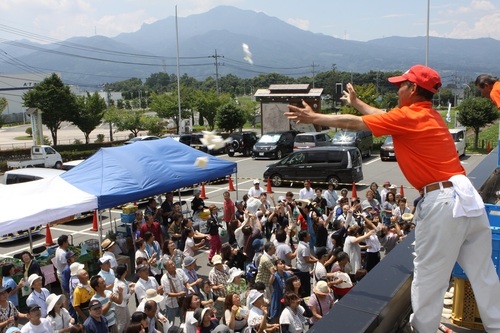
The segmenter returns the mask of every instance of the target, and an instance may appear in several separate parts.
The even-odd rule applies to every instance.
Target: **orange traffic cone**
[[[201,193],[200,198],[204,199],[208,199],[208,197],[206,195],[205,188],[205,184],[206,183],[202,182]]]
[[[95,210],[93,215],[93,219],[92,228],[91,227],[90,231],[96,231],[94,232],[98,231],[98,224],[97,211]]]
[[[230,175],[229,177],[229,186],[228,184],[229,188],[228,191],[235,191],[235,189],[232,181],[232,177]]]
[[[272,189],[270,178],[268,176],[267,183],[267,187],[266,192],[270,194],[270,193],[274,193]]]
[[[53,241],[49,225],[48,223],[46,226],[46,239],[44,245],[47,246],[52,246],[56,244]]]
[[[405,196],[404,193],[404,188],[402,184],[400,187],[400,194],[403,198]]]
[[[357,199],[357,195],[356,184],[354,181],[352,184],[352,199]]]
[[[491,152],[491,148],[490,141],[488,141],[487,144],[487,150],[486,148],[487,153],[490,153]]]

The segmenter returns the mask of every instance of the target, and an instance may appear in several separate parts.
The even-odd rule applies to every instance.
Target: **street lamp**
[[[463,87],[466,88],[468,88],[467,96],[465,93],[465,89],[463,91],[463,93],[464,97],[463,95],[464,101],[467,97],[468,99],[471,91],[471,90],[470,86],[467,84],[463,84]]]

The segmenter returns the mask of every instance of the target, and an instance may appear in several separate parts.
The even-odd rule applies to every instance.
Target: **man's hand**
[[[289,111],[284,113],[284,115],[288,117],[288,119],[296,121],[298,123],[310,124],[314,123],[314,117],[316,113],[313,110],[305,101],[302,101],[303,108],[300,108],[296,106],[292,105],[288,105]]]
[[[355,91],[351,83],[348,83],[346,86],[346,90],[343,91],[343,95],[340,99],[350,105],[357,99],[357,96]]]

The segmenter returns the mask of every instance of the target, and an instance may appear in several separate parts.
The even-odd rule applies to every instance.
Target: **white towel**
[[[455,175],[448,180],[453,183],[454,190],[457,196],[453,209],[453,217],[477,217],[485,213],[484,207],[485,207],[482,199],[479,194],[473,186],[469,179],[463,175]]]

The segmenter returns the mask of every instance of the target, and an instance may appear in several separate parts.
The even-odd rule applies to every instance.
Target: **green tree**
[[[166,133],[165,132],[165,126],[161,118],[154,116],[148,116],[144,115],[141,120],[141,121],[144,125],[144,129],[148,131],[147,135],[161,136]]]
[[[5,97],[0,97],[0,128],[2,127],[4,123],[4,119],[3,118],[2,113],[5,109],[6,108],[8,103]]]
[[[108,117],[115,125],[119,131],[123,131],[127,130],[131,132],[136,138],[139,132],[146,129],[146,125],[143,118],[145,111],[134,111],[116,110],[116,108],[113,112],[108,113]]]
[[[378,96],[375,84],[371,83],[359,86],[354,86],[358,97],[360,99],[369,105],[376,107],[378,107],[378,104],[376,100]],[[360,115],[362,114],[353,107],[348,105],[341,106],[340,112],[343,114],[349,114]]]
[[[219,95],[214,91],[209,91],[205,92],[197,90],[194,96],[195,96],[193,102],[201,117],[203,117],[207,120],[210,130],[213,130],[215,126],[215,120],[218,109],[223,105],[229,102],[231,98],[229,94],[223,94]]]
[[[244,110],[234,102],[230,102],[220,107],[216,115],[216,121],[218,128],[230,132],[232,132],[238,129],[242,128],[246,121],[247,117]]]
[[[171,78],[168,73],[160,72],[159,73],[155,73],[151,74],[149,78],[146,79],[144,86],[144,88],[154,92],[158,94],[158,93],[162,93],[167,91],[169,86],[171,83]]]
[[[464,100],[459,106],[458,121],[464,126],[473,128],[475,136],[474,139],[474,149],[477,149],[480,129],[488,124],[492,123],[500,117],[499,111],[492,102],[491,100],[479,97],[475,97]]]
[[[126,80],[112,83],[104,84],[104,91],[114,91],[121,92],[125,99],[133,98],[133,93],[137,94],[138,91],[143,89],[143,84],[141,78],[131,78]]]
[[[397,93],[393,92],[388,92],[381,96],[380,106],[382,109],[386,109],[389,110],[397,106],[398,104],[398,97]]]
[[[31,108],[36,108],[42,111],[42,123],[48,127],[51,133],[53,142],[57,145],[57,132],[63,121],[71,121],[77,109],[76,97],[62,81],[57,74],[53,73],[51,76],[45,79],[23,95],[23,106]]]
[[[77,112],[73,116],[72,123],[80,129],[84,133],[85,139],[85,143],[87,144],[90,142],[89,137],[91,132],[100,124],[107,106],[105,101],[96,91],[91,95],[88,91],[86,96],[81,96],[77,97],[77,101],[78,107]]]
[[[150,110],[155,111],[160,118],[173,119],[175,123],[179,133],[180,128],[179,125],[179,115],[177,91],[170,93],[155,94],[153,93],[150,98]],[[189,109],[186,109],[186,107],[182,100],[182,88],[181,90],[181,118],[184,119],[189,117],[191,113]]]
[[[259,112],[260,112],[259,102],[252,100],[252,98],[244,97],[240,97],[242,98],[238,98],[238,100],[242,109],[245,113],[246,117],[246,121],[250,122],[253,128],[256,126],[256,117],[257,117]]]

